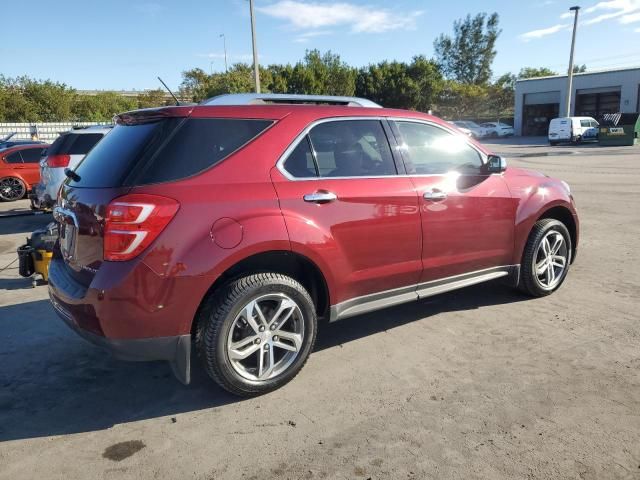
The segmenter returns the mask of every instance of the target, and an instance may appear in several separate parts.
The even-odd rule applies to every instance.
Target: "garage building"
[[[570,111],[572,116],[590,116],[599,120],[603,114],[620,112],[627,113],[640,111],[640,67],[620,69],[596,71],[573,75],[573,93]],[[515,104],[514,125],[516,135],[546,135],[550,120],[564,114],[567,88],[567,75],[545,77],[517,80],[515,90]]]

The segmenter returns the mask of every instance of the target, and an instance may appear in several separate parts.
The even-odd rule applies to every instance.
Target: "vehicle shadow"
[[[53,220],[51,213],[40,213],[33,215],[18,216],[12,217],[0,217],[0,235],[16,234],[21,233],[29,234],[31,232],[37,229],[45,226]]]
[[[196,357],[192,358],[192,384],[185,387],[174,378],[166,362],[130,363],[118,361],[102,350],[85,342],[58,320],[46,299],[0,308],[0,441],[4,441],[84,432],[106,429],[118,424],[218,407],[241,401],[215,385],[199,367]],[[316,351],[326,349],[403,325],[441,312],[473,309],[486,305],[515,302],[526,298],[501,285],[485,285],[443,295],[434,300],[405,305],[323,326],[318,335]]]

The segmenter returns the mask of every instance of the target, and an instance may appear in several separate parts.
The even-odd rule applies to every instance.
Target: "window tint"
[[[397,173],[386,135],[379,120],[346,120],[328,122],[319,124],[310,131],[309,136],[316,158],[319,175],[323,177],[351,177],[395,175]]]
[[[34,148],[32,149],[27,149],[21,150],[22,160],[26,163],[37,163],[40,161],[41,155],[43,148]]]
[[[6,156],[5,159],[6,163],[17,164],[22,163],[22,159],[19,151],[16,151],[11,154]]]
[[[296,147],[287,158],[284,163],[285,170],[293,176],[299,178],[314,177],[318,176],[315,165],[312,152],[310,146],[308,137],[306,136]]]
[[[151,164],[141,176],[140,183],[153,183],[184,178],[202,171],[218,163],[255,137],[269,126],[273,122],[265,120],[218,119],[187,119],[153,160]]]
[[[69,184],[84,187],[110,187],[160,182],[184,178],[195,174],[218,163],[257,135],[270,125],[272,121],[262,120],[169,118],[153,122],[133,124],[119,124],[94,147],[76,169],[80,181],[68,180]]]
[[[396,122],[403,139],[402,147],[409,159],[406,166],[408,174],[443,174],[453,170],[463,173],[477,174],[483,164],[480,154],[467,143],[466,139],[461,136],[452,134],[439,127],[413,122]]]
[[[104,135],[96,133],[95,134],[85,134],[69,135],[75,137],[73,143],[69,147],[69,151],[65,153],[73,155],[85,155],[102,139]]]

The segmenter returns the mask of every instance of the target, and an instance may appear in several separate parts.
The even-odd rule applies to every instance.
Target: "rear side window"
[[[310,146],[308,137],[306,135],[305,137],[290,154],[284,163],[284,168],[294,177],[299,178],[318,177],[313,156]]]
[[[7,156],[6,155],[5,160],[6,162],[12,164],[17,164],[22,163],[22,159],[19,151],[17,151]]]
[[[76,138],[71,145],[67,153],[71,155],[85,155],[103,138],[103,134],[99,134],[84,134],[72,135]]]
[[[154,183],[181,179],[195,174],[218,163],[265,130],[272,122],[268,120],[216,119],[199,119],[169,118],[158,121],[130,125],[124,124],[118,125],[95,146],[76,169],[80,181],[68,180],[68,184],[80,187],[98,187],[103,188],[130,185]]]
[[[273,122],[265,120],[220,119],[187,119],[158,153],[141,175],[139,183],[156,183],[184,178],[200,172],[220,162],[266,129]]]
[[[70,133],[66,133],[57,138],[48,150],[48,155],[56,155],[60,154],[75,155],[85,155],[101,140],[104,135],[99,133],[88,133],[84,134]]]

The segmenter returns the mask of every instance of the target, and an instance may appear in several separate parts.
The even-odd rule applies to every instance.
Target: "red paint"
[[[30,163],[9,163],[6,158],[15,152],[34,149],[43,150],[50,146],[46,144],[27,145],[16,146],[0,151],[0,178],[13,177],[20,179],[24,183],[28,190],[40,182],[40,171],[38,162]]]
[[[216,107],[212,106],[170,107],[156,111],[169,116],[272,119],[275,123],[256,139],[219,164],[195,176],[174,182],[129,188],[99,189],[63,187],[62,196],[66,207],[74,211],[80,224],[76,257],[65,261],[69,277],[87,290],[80,299],[61,287],[51,286],[51,294],[73,311],[77,323],[110,338],[121,339],[188,334],[199,306],[214,282],[235,264],[255,254],[274,251],[292,251],[304,256],[320,269],[328,288],[330,305],[359,296],[489,267],[519,263],[524,245],[533,224],[549,207],[562,206],[576,218],[572,197],[560,181],[511,167],[502,175],[452,178],[445,175],[347,179],[328,178],[304,181],[289,181],[275,166],[283,152],[306,126],[318,119],[334,117],[383,117],[424,119],[448,127],[442,120],[418,112],[351,107],[267,105],[261,106]],[[181,207],[151,245],[132,260],[119,262],[103,261],[102,250],[106,208],[116,197],[135,194],[170,196]],[[321,190],[334,192],[339,200],[321,205],[302,201],[303,195]],[[443,201],[426,201],[421,194],[432,188],[444,189],[449,196]]]

